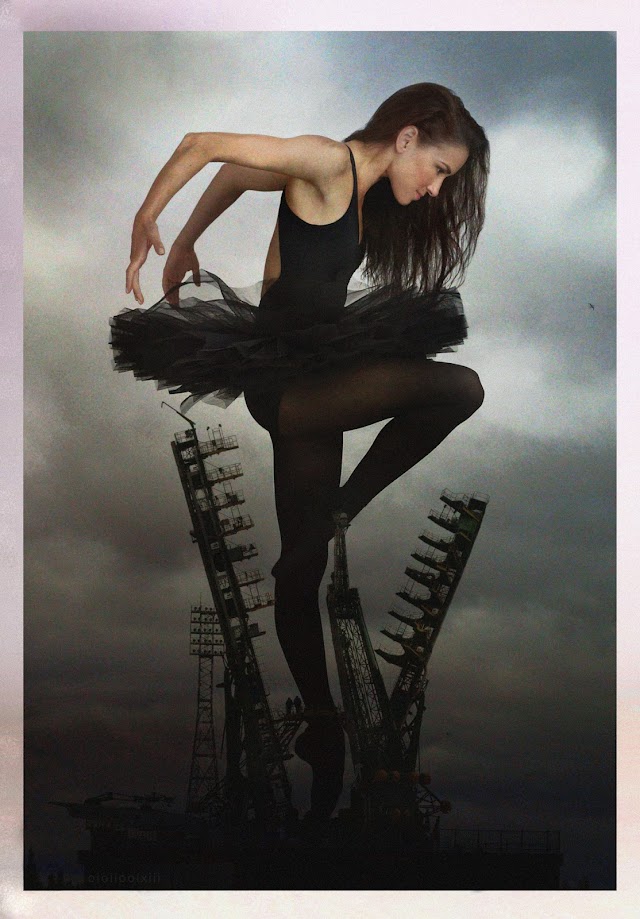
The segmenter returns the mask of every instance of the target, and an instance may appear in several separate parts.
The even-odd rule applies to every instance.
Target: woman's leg
[[[288,664],[307,709],[335,709],[329,685],[319,602],[319,587],[327,565],[328,549],[325,543],[308,544],[299,555],[299,567],[289,576],[277,576],[275,591],[275,622],[277,634]],[[340,480],[342,460],[342,432],[306,437],[283,437],[273,433],[275,499],[283,552],[295,547],[305,520],[312,510],[319,514],[334,503]],[[344,732],[338,716],[316,716],[294,744],[297,755],[312,766],[311,807],[306,818],[312,822],[326,820],[333,811],[342,791],[345,756]]]
[[[311,436],[357,428],[391,417],[340,492],[333,507],[345,510],[351,520],[379,493],[429,453],[458,425],[476,411],[482,403],[484,393],[477,374],[465,366],[419,359],[390,358],[364,361],[348,368],[310,375],[290,385],[282,396],[279,417],[281,436]],[[326,517],[319,518],[315,531],[306,530],[305,535],[316,541],[332,538],[333,526]],[[283,546],[283,556],[289,554],[289,549]],[[294,553],[300,553],[300,539]]]
[[[311,708],[333,706],[328,680],[319,602],[319,587],[325,572],[328,558],[327,542],[307,546],[300,556],[300,567],[296,577],[276,577],[275,594],[275,621],[276,631],[286,659],[306,707]],[[295,547],[305,520],[312,512],[331,507],[335,501],[340,482],[342,459],[342,431],[334,431],[327,434],[307,437],[286,437],[271,433],[273,446],[275,499],[283,554]]]
[[[467,390],[459,389],[457,399],[447,404],[411,409],[391,419],[379,433],[370,448],[341,489],[338,503],[351,520],[378,494],[432,451],[447,437],[449,433],[478,409],[483,402],[483,391],[479,382],[469,378]]]
[[[276,565],[275,616],[277,634],[292,673],[307,707],[333,707],[327,676],[326,660],[318,600],[319,586],[326,568],[331,530],[308,537],[309,519],[326,520],[329,509],[343,506],[351,518],[378,493],[433,449],[453,428],[472,413],[482,401],[482,389],[474,372],[458,365],[391,359],[384,361],[367,361],[348,369],[309,375],[289,385],[281,397],[277,434],[272,433],[276,503],[282,543],[282,559],[295,557],[295,564]],[[341,792],[344,763],[344,737],[341,726],[331,719],[313,722],[296,743],[296,752],[314,766],[311,816],[325,818],[331,814]],[[393,416],[393,420],[384,428],[343,489],[339,489],[342,460],[342,433]]]

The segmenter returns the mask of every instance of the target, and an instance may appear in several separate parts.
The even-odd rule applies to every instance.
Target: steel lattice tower
[[[214,608],[200,606],[191,608],[190,643],[190,654],[198,656],[198,688],[196,725],[192,752],[190,776],[187,797],[187,812],[199,813],[205,810],[212,815],[222,815],[225,811],[225,780],[221,780],[218,768],[218,755],[216,743],[213,699],[214,677],[214,657],[225,658],[225,649],[217,614]],[[252,623],[249,628],[252,637],[265,634],[258,631],[258,624]],[[227,688],[227,671],[225,667],[225,682],[219,685]],[[232,749],[228,743],[227,750]]]
[[[254,545],[240,546],[226,543],[229,536],[254,525],[250,517],[232,513],[228,518],[220,516],[220,510],[242,502],[242,496],[225,487],[222,497],[215,487],[243,474],[240,464],[216,467],[208,460],[224,451],[237,448],[237,437],[223,437],[221,431],[206,441],[198,441],[194,424],[190,422],[191,430],[175,434],[172,448],[193,525],[192,538],[198,545],[213,598],[213,609],[192,610],[192,653],[199,655],[199,686],[198,711],[189,786],[189,808],[220,813],[228,823],[238,826],[254,819],[266,827],[279,828],[291,813],[291,789],[283,761],[288,757],[283,740],[299,723],[279,731],[271,712],[253,641],[261,633],[256,623],[249,623],[249,611],[272,604],[273,598],[260,596],[254,586],[262,577],[259,572],[236,573],[234,564],[257,554]],[[213,666],[217,646],[223,656],[226,723],[227,762],[224,780],[220,781],[217,772],[212,702]],[[219,639],[216,645],[214,626],[219,629]]]
[[[202,802],[211,802],[211,807],[221,812],[224,802],[216,793],[220,784],[213,706],[213,661],[216,654],[222,655],[222,651],[216,648],[214,642],[214,632],[215,610],[201,607],[191,609],[191,654],[198,654],[198,686],[196,723],[187,796],[187,812],[198,812],[202,807]]]

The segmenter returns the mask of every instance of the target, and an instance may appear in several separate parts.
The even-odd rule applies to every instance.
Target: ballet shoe
[[[324,515],[311,514],[307,517],[302,527],[295,546],[282,554],[271,570],[273,578],[285,578],[297,575],[305,563],[310,551],[323,549],[334,536],[338,528],[346,529],[350,523],[347,513],[342,510],[336,510]]]
[[[345,759],[345,748],[344,731],[338,714],[334,709],[306,714],[309,725],[303,734],[298,737],[294,746],[295,753],[312,767],[313,773],[311,796],[310,820],[325,820],[329,818],[339,799],[343,786],[343,778]]]

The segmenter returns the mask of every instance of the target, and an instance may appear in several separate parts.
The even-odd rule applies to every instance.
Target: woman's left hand
[[[146,260],[149,251],[152,246],[159,255],[163,255],[165,250],[160,238],[159,230],[156,221],[152,218],[139,215],[135,216],[132,234],[130,256],[131,261],[126,271],[126,293],[133,291],[135,298],[139,304],[145,303],[139,283],[139,270]]]

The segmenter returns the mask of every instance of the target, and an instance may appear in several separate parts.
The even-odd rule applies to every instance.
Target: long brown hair
[[[418,83],[399,90],[381,104],[364,128],[355,131],[344,139],[376,144],[394,142],[400,130],[409,125],[416,125],[420,144],[452,143],[464,146],[470,151],[465,165],[443,183],[437,197],[426,196],[405,206],[396,201],[388,178],[383,177],[368,190],[363,203],[363,238],[366,261],[363,273],[375,286],[388,284],[397,289],[408,286],[417,286],[424,290],[436,290],[448,283],[462,280],[484,222],[486,189],[489,170],[489,144],[484,131],[471,116],[458,96],[444,86],[432,83]]]

